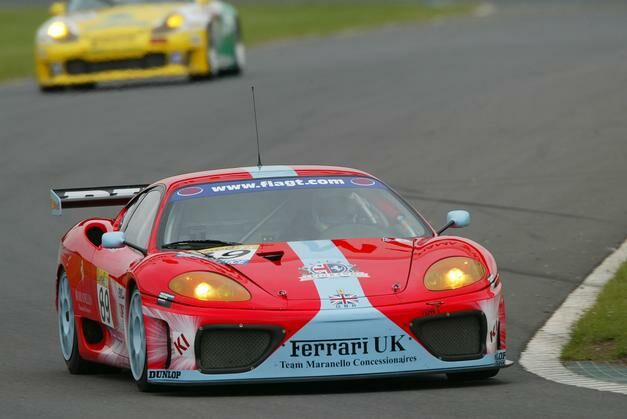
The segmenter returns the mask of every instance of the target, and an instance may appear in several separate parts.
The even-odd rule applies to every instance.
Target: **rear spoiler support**
[[[133,185],[113,186],[67,189],[50,189],[51,211],[52,215],[60,216],[63,209],[70,208],[79,208],[126,205],[132,198],[148,186],[143,185]]]

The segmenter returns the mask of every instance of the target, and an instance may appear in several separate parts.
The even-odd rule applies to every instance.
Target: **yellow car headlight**
[[[249,292],[241,285],[232,279],[216,273],[208,272],[190,272],[178,276],[171,280],[168,287],[175,293],[202,301],[240,302],[250,300],[251,296]]]
[[[48,26],[47,33],[49,37],[55,40],[63,40],[68,38],[71,34],[70,30],[68,26],[65,22],[59,21],[55,21]]]
[[[171,30],[179,28],[184,24],[185,20],[185,19],[182,15],[178,14],[172,14],[166,18],[164,25],[165,27],[166,28]]]
[[[485,276],[486,270],[483,264],[476,260],[465,257],[450,257],[441,260],[435,263],[428,269],[424,279],[425,287],[430,290],[435,291],[451,290],[467,286],[475,283],[480,280]]]

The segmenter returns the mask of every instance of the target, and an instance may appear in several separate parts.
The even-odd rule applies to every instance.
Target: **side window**
[[[128,225],[130,219],[137,208],[139,204],[144,198],[147,195],[143,194],[139,196],[134,201],[128,208],[124,214],[120,225],[120,229],[121,231],[125,231]]]
[[[132,244],[142,248],[147,248],[150,235],[159,206],[161,199],[161,192],[158,190],[151,190],[144,195],[146,196],[139,201],[134,211],[130,216],[128,222],[124,220],[126,224],[123,228],[125,232],[127,241]]]

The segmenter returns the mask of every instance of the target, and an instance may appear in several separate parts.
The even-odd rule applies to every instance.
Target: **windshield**
[[[173,3],[191,3],[195,0],[71,0],[69,4],[69,11],[72,12],[97,9],[119,5],[138,4]]]
[[[173,243],[190,244],[206,241],[253,244],[271,242],[377,237],[415,237],[431,234],[416,214],[383,184],[371,178],[359,177],[301,177],[293,178],[253,179],[244,181],[215,183],[183,187],[172,193],[161,218],[159,236],[160,247],[167,247]]]

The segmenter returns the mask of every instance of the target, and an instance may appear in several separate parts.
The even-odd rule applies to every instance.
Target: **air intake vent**
[[[237,325],[207,326],[199,331],[196,340],[196,356],[202,373],[231,373],[247,371],[259,365],[275,349],[282,339],[281,329],[267,326],[249,326],[241,327]]]
[[[78,59],[71,60],[66,63],[66,72],[71,75],[90,74],[109,71],[143,69],[151,69],[165,66],[167,63],[165,54],[151,53],[139,58],[104,61],[95,61],[95,62]]]
[[[430,352],[435,356],[446,361],[453,361],[477,359],[483,357],[485,350],[486,328],[487,330],[485,315],[480,311],[467,311],[415,319],[412,323],[411,329],[419,341]]]

